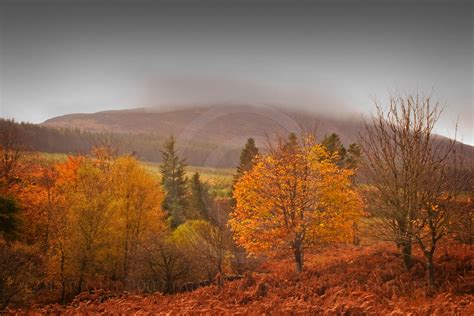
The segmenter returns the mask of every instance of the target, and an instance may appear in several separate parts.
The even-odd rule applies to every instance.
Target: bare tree
[[[143,262],[142,272],[146,280],[156,282],[159,290],[160,290],[167,294],[172,294],[182,285],[189,276],[191,266],[186,260],[185,254],[180,251],[172,241],[163,239],[163,236],[157,236],[157,238],[152,240],[149,242],[141,244],[140,260]]]
[[[91,135],[91,140],[93,145],[92,150],[95,155],[98,159],[106,161],[112,161],[116,159],[119,155],[120,149],[120,144],[119,139],[115,133],[104,131],[103,132],[95,135]]]
[[[455,140],[443,140],[432,133],[442,111],[437,103],[433,104],[429,97],[416,96],[392,96],[386,109],[376,102],[376,113],[370,121],[365,123],[365,131],[360,139],[364,152],[363,162],[366,174],[373,190],[369,196],[371,203],[370,209],[376,222],[377,234],[394,241],[401,250],[406,268],[412,267],[412,245],[415,241],[424,252],[427,262],[427,280],[430,287],[434,286],[433,258],[437,243],[448,231],[447,226],[449,222],[450,205],[455,189],[455,177],[451,171],[448,175],[448,169],[455,165],[456,155],[454,150]]]
[[[24,136],[17,123],[13,120],[3,120],[0,125],[0,177],[5,183],[3,184],[7,185],[11,184],[16,178],[16,173],[20,159],[24,149]]]

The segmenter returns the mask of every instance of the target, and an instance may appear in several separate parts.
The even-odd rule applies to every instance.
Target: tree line
[[[55,128],[22,122],[20,123],[14,123],[17,127],[18,131],[25,135],[24,140],[25,149],[32,151],[37,151],[51,153],[80,154],[89,154],[93,148],[98,146],[102,139],[113,137],[116,146],[121,154],[133,153],[138,159],[153,162],[161,162],[162,156],[160,152],[157,148],[160,148],[166,139],[160,136],[152,134],[134,134],[105,132],[91,132],[75,128]],[[182,154],[187,157],[187,161],[193,165],[199,166],[209,162],[207,159],[212,152],[219,148],[222,158],[211,162],[213,167],[224,168],[233,168],[238,162],[239,148],[218,146],[214,144],[194,140],[186,143],[185,147],[181,148]],[[11,121],[0,118],[0,128],[4,129],[11,125]]]

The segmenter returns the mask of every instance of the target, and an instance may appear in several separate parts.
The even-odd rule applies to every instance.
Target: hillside
[[[138,153],[139,158],[150,161],[159,161],[160,157],[158,149],[163,140],[170,135],[174,135],[183,154],[191,164],[204,166],[219,167],[234,167],[238,162],[238,157],[240,150],[247,138],[253,137],[259,147],[265,149],[270,138],[280,135],[286,135],[291,132],[298,132],[302,127],[316,130],[316,134],[322,137],[331,133],[337,133],[345,145],[356,141],[362,125],[361,116],[339,116],[319,115],[303,111],[289,110],[268,106],[234,105],[226,106],[189,106],[171,110],[152,108],[141,108],[125,110],[104,111],[90,114],[71,114],[52,118],[41,124],[42,127],[57,128],[78,129],[84,133],[111,132],[121,136],[123,145],[125,151]],[[474,147],[466,145],[462,147],[465,155],[470,161],[474,156]],[[441,142],[446,138],[440,136]]]
[[[425,273],[421,257],[416,258],[416,266],[410,271],[405,271],[401,258],[392,245],[385,245],[357,247],[340,245],[316,250],[307,254],[307,270],[299,275],[294,273],[292,261],[282,259],[263,264],[258,273],[248,273],[240,280],[224,283],[221,288],[214,284],[189,292],[174,295],[150,294],[115,294],[104,291],[79,294],[69,306],[52,305],[27,311],[9,311],[13,313],[70,314],[151,314],[166,315],[199,314],[240,315],[254,314],[325,315],[472,315],[474,311],[474,276],[472,268],[474,261],[472,246],[446,245],[437,259],[439,287],[432,296],[426,294],[423,288]]]
[[[340,135],[344,142],[354,142],[360,122],[360,118],[351,119],[347,118],[331,118],[327,116],[311,114],[304,112],[282,110],[275,107],[242,105],[234,105],[230,106],[215,106],[183,107],[178,110],[138,109],[126,110],[106,111],[89,114],[70,114],[49,119],[41,124],[44,126],[66,128],[78,128],[82,130],[95,132],[108,131],[118,133],[145,134],[152,134],[162,138],[172,134],[182,141],[197,141],[215,144],[225,144],[229,146],[242,146],[248,137],[254,137],[257,141],[263,144],[266,140],[267,135],[285,134],[298,131],[300,122],[305,126],[309,122],[317,127],[318,134],[323,135],[334,132]]]
[[[244,106],[204,107],[183,107],[178,110],[139,109],[108,111],[86,114],[71,114],[52,118],[41,124],[22,123],[17,125],[24,131],[28,150],[55,153],[89,153],[92,147],[100,143],[103,133],[113,133],[116,144],[122,154],[133,154],[140,160],[152,162],[161,162],[160,149],[165,139],[173,134],[177,139],[179,149],[190,165],[207,167],[234,168],[238,163],[241,148],[249,137],[254,137],[259,148],[265,151],[269,138],[300,130],[301,126],[311,129],[321,138],[331,133],[337,133],[345,145],[357,141],[357,136],[361,129],[361,117],[355,116],[351,117],[347,116],[338,118],[302,112],[281,110],[273,107]],[[474,161],[474,146],[463,145],[458,152],[462,152],[470,161]],[[446,141],[446,137],[439,137],[441,142]],[[6,122],[1,120],[0,125]]]

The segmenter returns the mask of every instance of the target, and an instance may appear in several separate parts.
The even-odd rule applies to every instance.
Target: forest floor
[[[299,274],[295,273],[292,261],[288,259],[277,260],[264,264],[259,273],[246,273],[242,279],[226,283],[221,287],[213,285],[188,292],[174,295],[150,294],[136,294],[108,295],[100,292],[84,295],[80,294],[70,305],[51,305],[23,310],[10,310],[14,314],[95,314],[180,315],[184,314],[227,315],[267,314],[278,315],[474,315],[474,247],[463,245],[446,245],[438,251],[436,262],[437,288],[431,295],[426,294],[424,260],[420,253],[415,253],[414,266],[409,272],[404,268],[401,258],[394,247],[386,245],[354,247],[345,245],[322,248],[307,254],[305,271]]]

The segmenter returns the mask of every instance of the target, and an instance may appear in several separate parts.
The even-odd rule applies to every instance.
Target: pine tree
[[[207,189],[205,185],[201,182],[199,173],[197,172],[193,174],[193,175],[190,181],[190,190],[191,196],[190,194],[189,208],[193,218],[199,218],[208,221],[210,220],[209,215],[209,211],[207,205],[209,198]]]
[[[359,162],[361,157],[361,146],[355,143],[351,144],[350,143],[349,149],[348,147],[345,163],[345,167],[350,169],[354,169],[357,168]]]
[[[333,133],[328,136],[325,137],[322,142],[322,145],[326,147],[327,151],[331,154],[333,154],[337,153],[339,156],[340,165],[344,161],[346,153],[346,150],[340,139],[339,135],[335,133]]]
[[[10,198],[0,195],[0,237],[2,236],[6,239],[14,239],[17,235],[20,223],[18,218],[18,214],[20,210],[18,205],[14,199]]]
[[[250,170],[253,166],[253,159],[259,152],[258,148],[255,146],[255,142],[253,138],[249,138],[246,143],[245,146],[241,152],[240,157],[240,162],[238,167],[237,168],[237,172],[236,179],[237,179],[243,175],[246,171]]]
[[[322,142],[322,145],[325,146],[329,153],[333,154],[338,153],[339,159],[338,166],[350,169],[356,169],[361,156],[361,148],[359,144],[353,143],[349,145],[348,149],[345,148],[340,139],[339,135],[333,133],[330,135],[325,137]]]
[[[254,157],[258,155],[259,151],[257,147],[255,146],[255,142],[253,138],[248,138],[247,142],[241,152],[239,165],[237,167],[237,172],[234,178],[232,189],[232,192],[236,182],[243,176],[245,172],[251,170],[253,166],[253,161]],[[231,204],[235,206],[235,201],[232,196],[231,200]]]
[[[186,219],[185,210],[187,206],[186,193],[186,184],[187,180],[185,174],[185,169],[186,165],[185,160],[180,158],[178,155],[176,147],[176,140],[172,135],[165,143],[161,151],[162,157],[161,173],[162,179],[162,184],[166,194],[163,204],[164,211],[167,211],[171,219],[171,226],[176,227],[183,223]]]

